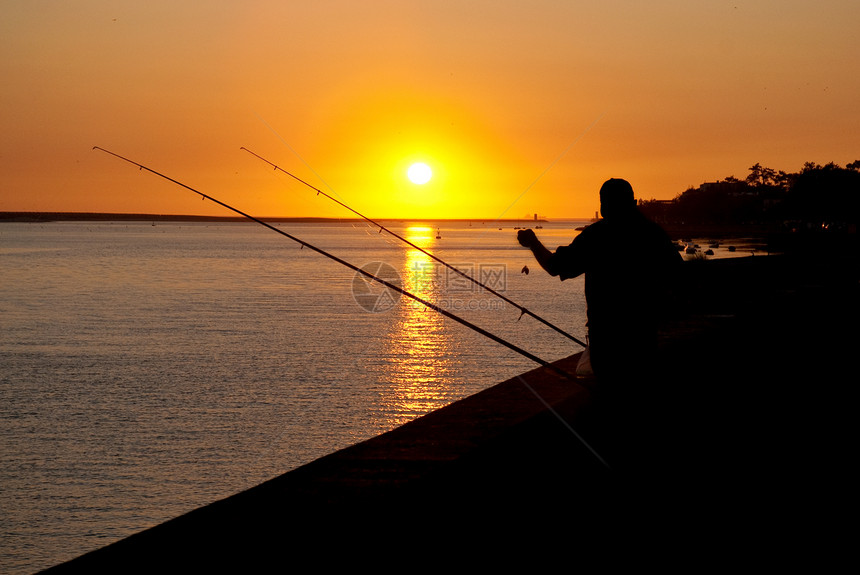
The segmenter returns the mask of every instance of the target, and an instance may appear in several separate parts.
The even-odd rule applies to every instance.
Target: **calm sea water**
[[[0,572],[25,573],[48,567],[257,484],[331,452],[373,436],[536,366],[533,362],[423,306],[365,282],[351,270],[254,223],[57,222],[0,224]],[[361,223],[281,224],[282,230],[348,261],[401,281],[405,288],[550,362],[579,351],[579,346],[514,308],[456,276],[420,252]],[[390,223],[391,229],[584,341],[585,306],[581,278],[562,283],[545,275],[516,242],[514,229],[484,222],[434,224]],[[581,222],[547,223],[539,233],[550,247],[569,243]]]

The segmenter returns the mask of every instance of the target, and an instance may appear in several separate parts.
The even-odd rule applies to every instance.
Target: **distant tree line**
[[[758,225],[798,230],[805,229],[856,231],[860,193],[860,160],[848,164],[843,168],[832,162],[825,165],[807,162],[798,173],[788,173],[767,168],[757,163],[749,169],[749,175],[743,180],[731,177],[689,189],[669,201],[649,200],[639,202],[640,209],[652,219],[662,224],[719,226]]]

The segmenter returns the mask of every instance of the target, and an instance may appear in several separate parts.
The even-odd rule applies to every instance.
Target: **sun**
[[[419,162],[411,165],[407,172],[408,179],[415,184],[421,185],[426,183],[432,178],[432,170],[427,164]]]

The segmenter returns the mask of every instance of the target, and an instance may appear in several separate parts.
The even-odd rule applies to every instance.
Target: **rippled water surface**
[[[338,449],[368,438],[536,366],[532,361],[407,298],[366,282],[351,270],[258,225],[251,223],[56,222],[0,224],[0,572],[25,573],[48,567],[261,482]],[[420,252],[362,223],[277,224],[281,229],[343,259],[399,281],[404,288],[550,362],[580,350],[577,345],[508,304],[479,289]],[[389,228],[583,340],[585,309],[581,278],[562,283],[545,275],[516,242],[514,229],[489,223],[391,222]],[[569,243],[581,221],[546,224],[539,234],[549,247]]]

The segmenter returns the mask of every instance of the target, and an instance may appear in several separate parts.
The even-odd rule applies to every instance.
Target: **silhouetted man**
[[[531,249],[539,264],[550,274],[564,280],[584,274],[590,356],[597,379],[613,379],[630,376],[643,368],[656,350],[657,311],[661,302],[661,293],[668,272],[683,260],[665,232],[637,209],[631,184],[621,179],[610,179],[599,189],[602,219],[585,228],[568,246],[559,247],[553,253],[538,240],[532,230],[522,230],[517,233],[520,244]],[[618,381],[614,386],[627,384]]]
[[[552,253],[538,239],[531,229],[517,232],[520,244],[531,249],[538,263],[550,274],[564,280],[585,274],[585,287],[589,351],[597,385],[594,389],[595,422],[600,429],[596,440],[607,450],[610,461],[623,467],[642,468],[652,446],[646,443],[655,440],[646,429],[656,416],[654,410],[655,379],[650,371],[657,348],[657,329],[658,313],[663,301],[663,288],[682,259],[666,233],[637,209],[632,188],[626,180],[610,179],[599,189],[602,219],[585,228],[568,246],[560,246]]]

